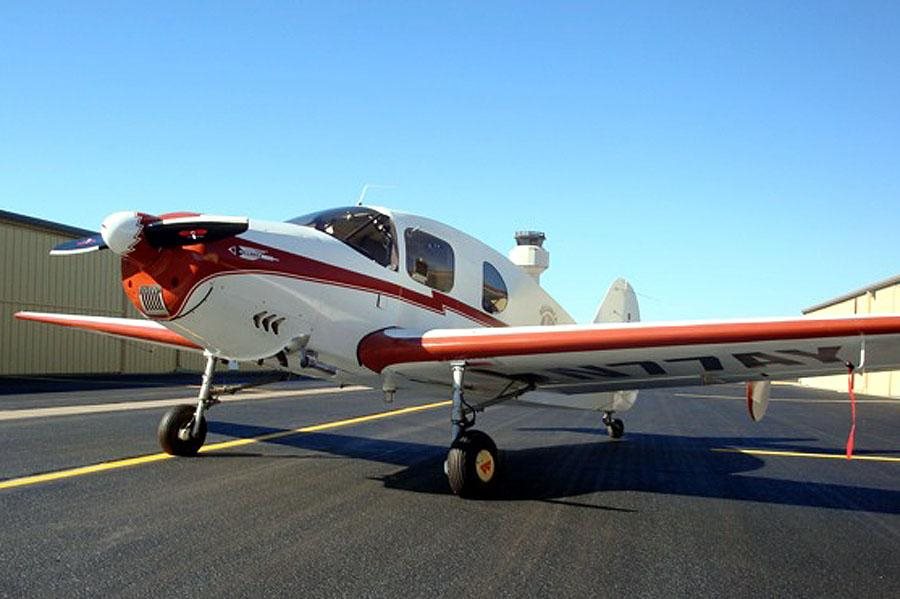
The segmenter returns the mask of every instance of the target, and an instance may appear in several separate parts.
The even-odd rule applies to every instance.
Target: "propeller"
[[[217,216],[199,216],[197,217],[182,217],[162,220],[150,223],[144,227],[144,237],[151,246],[158,247],[167,247],[188,245],[199,243],[216,241],[241,234],[249,228],[248,218]]]
[[[122,256],[131,257],[140,246],[157,249],[182,246],[215,241],[238,235],[248,230],[250,221],[245,217],[239,217],[200,215],[161,217],[135,212],[117,212],[106,217],[102,223],[100,233],[81,239],[67,241],[56,246],[50,251],[50,255],[71,255],[109,249]]]
[[[81,239],[71,240],[57,245],[50,251],[50,255],[69,255],[86,253],[105,249],[109,249],[102,237],[98,234]]]

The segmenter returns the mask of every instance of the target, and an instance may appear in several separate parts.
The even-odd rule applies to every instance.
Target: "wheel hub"
[[[489,451],[484,448],[477,453],[475,460],[475,468],[477,475],[481,481],[486,483],[490,481],[493,477],[495,469],[494,459]]]

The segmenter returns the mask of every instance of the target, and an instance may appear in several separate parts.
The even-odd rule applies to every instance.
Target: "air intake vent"
[[[279,327],[287,319],[276,314],[272,314],[267,311],[263,311],[253,315],[252,318],[253,323],[256,328],[261,328],[276,335],[279,335]]]
[[[163,300],[163,295],[162,288],[158,286],[153,286],[145,285],[140,287],[139,292],[139,296],[142,312],[148,315],[155,316],[168,316],[169,314]]]

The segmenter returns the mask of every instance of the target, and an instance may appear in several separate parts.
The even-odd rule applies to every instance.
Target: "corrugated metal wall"
[[[858,314],[900,313],[900,283],[864,293],[855,297],[808,312],[809,316],[842,316]],[[900,371],[885,371],[887,372],[866,373],[855,378],[855,391],[865,394],[892,397],[900,397]],[[823,377],[810,377],[801,379],[801,383],[814,387],[842,391],[847,390],[847,379],[846,375]]]
[[[0,220],[0,375],[76,374],[89,373],[154,373],[201,369],[201,356],[140,343],[116,339],[54,326],[15,320],[12,315],[19,310],[76,313],[110,316],[140,317],[126,299],[120,287],[119,258],[110,251],[63,257],[50,257],[48,252],[53,246],[73,237],[51,230]]]

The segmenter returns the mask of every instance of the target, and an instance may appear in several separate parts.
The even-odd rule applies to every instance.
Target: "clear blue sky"
[[[805,307],[900,271],[900,2],[679,2],[228,3],[222,2],[5,2],[0,5],[0,208],[91,229],[110,211],[132,209],[154,212],[188,210],[280,220],[321,208],[354,202],[365,182],[397,186],[370,191],[368,201],[445,220],[505,252],[517,228],[545,230],[552,262],[543,284],[578,319],[587,321],[612,278],[626,275],[641,294],[644,319],[712,318],[795,314]]]

